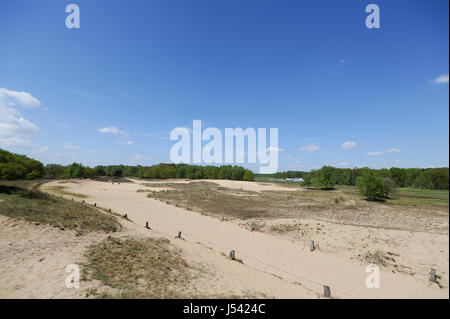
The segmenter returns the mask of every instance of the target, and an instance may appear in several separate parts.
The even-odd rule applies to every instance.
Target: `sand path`
[[[147,232],[157,232],[172,239],[180,230],[187,242],[199,243],[214,250],[228,255],[231,249],[236,251],[236,257],[243,260],[243,265],[237,263],[229,269],[247,267],[247,275],[251,276],[252,271],[255,272],[255,280],[263,280],[256,273],[270,273],[287,281],[299,283],[305,291],[322,294],[324,285],[330,286],[333,296],[339,298],[449,298],[448,289],[441,289],[436,285],[428,282],[426,278],[419,280],[411,275],[381,271],[381,287],[377,289],[367,289],[365,283],[366,277],[365,266],[319,251],[312,252],[296,243],[264,233],[251,232],[233,223],[220,220],[194,212],[172,206],[146,197],[146,193],[138,193],[137,190],[144,187],[138,183],[127,183],[115,184],[88,180],[75,183],[64,183],[52,182],[43,186],[43,191],[49,186],[65,186],[67,191],[88,196],[85,201],[106,208],[122,214],[127,213],[129,218],[141,227],[148,221],[152,229]],[[275,288],[273,297],[283,297],[290,296],[294,298],[303,297],[309,294],[299,295],[298,287],[291,285],[283,288],[283,295],[277,294]],[[259,187],[270,188],[270,185],[261,185],[253,183],[244,183],[235,187],[252,190]],[[258,282],[259,285],[270,287],[274,282]],[[239,275],[234,279],[239,281]]]

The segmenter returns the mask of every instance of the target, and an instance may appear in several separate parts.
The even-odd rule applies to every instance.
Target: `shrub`
[[[377,175],[370,170],[363,175],[359,177],[357,182],[357,186],[363,196],[364,196],[369,200],[383,200],[388,197],[388,195],[392,193],[395,189],[395,184],[391,179],[387,178],[383,178]]]
[[[254,181],[254,173],[251,171],[247,169],[246,171],[245,169],[245,172],[243,176],[243,180],[246,181]]]
[[[337,181],[336,170],[334,167],[328,166],[323,166],[322,168],[314,172],[314,186],[318,187],[322,189],[333,189]]]

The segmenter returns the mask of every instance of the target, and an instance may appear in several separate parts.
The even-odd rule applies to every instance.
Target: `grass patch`
[[[64,195],[66,195],[78,198],[85,198],[89,197],[87,195],[79,194],[71,192],[64,190],[68,187],[64,186],[48,186],[47,189],[57,194]]]
[[[310,219],[323,219],[346,224],[399,229],[445,232],[448,224],[445,219],[448,214],[448,202],[441,191],[436,198],[425,197],[421,194],[396,193],[384,202],[366,201],[360,194],[356,187],[339,186],[332,190],[302,189],[297,188],[273,191],[253,192],[222,187],[214,183],[209,182],[169,183],[149,183],[144,186],[167,188],[158,192],[149,190],[147,197],[156,199],[168,204],[198,212],[203,210],[203,214],[218,217],[224,216],[243,220],[254,219],[277,219],[281,218]],[[286,233],[294,230],[289,227],[283,227],[267,230],[280,233]],[[435,224],[443,225],[440,229],[436,230]],[[428,195],[433,192],[428,191]]]
[[[143,239],[130,238],[120,239],[109,237],[102,242],[94,245],[89,248],[86,254],[88,261],[84,266],[84,272],[87,277],[100,280],[105,285],[119,290],[118,293],[106,293],[99,296],[101,298],[186,298],[183,292],[183,286],[185,288],[190,277],[189,272],[189,266],[180,255],[178,251],[171,247],[168,240],[147,238]]]
[[[15,186],[7,186],[2,183],[0,186],[0,214],[9,217],[28,221],[48,224],[63,229],[75,230],[80,234],[92,231],[114,232],[122,229],[114,216],[106,215],[95,209],[86,205],[76,202],[58,198],[33,189],[26,189]]]

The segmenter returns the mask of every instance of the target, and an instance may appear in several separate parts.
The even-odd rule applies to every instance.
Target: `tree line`
[[[298,177],[304,178],[303,185],[320,188],[331,188],[337,185],[357,186],[359,177],[366,175],[372,175],[376,178],[389,179],[395,187],[411,187],[423,189],[449,190],[449,167],[435,168],[428,168],[424,169],[418,168],[400,168],[394,167],[387,169],[372,169],[367,167],[361,168],[337,168],[330,166],[325,166],[320,169],[314,170],[310,172],[298,171],[291,171],[283,172],[267,175],[261,175],[257,174],[256,176],[260,176],[271,177],[279,179]]]
[[[80,163],[75,163],[65,166],[57,164],[49,164],[44,166],[41,162],[27,157],[28,156],[11,153],[0,149],[0,179],[37,179],[41,178],[52,179],[77,178],[90,178],[102,176],[117,177],[130,177],[156,179],[181,178],[192,179],[223,179],[253,181],[255,176],[252,171],[239,166],[226,165],[218,167],[214,166],[205,166],[182,164],[161,164],[150,166],[107,165],[107,166],[100,165],[93,168],[85,166]]]
[[[0,179],[5,179],[9,180],[18,179],[38,179],[43,177],[44,173],[44,167],[42,163],[36,160],[26,157],[28,156],[16,154],[0,149]]]

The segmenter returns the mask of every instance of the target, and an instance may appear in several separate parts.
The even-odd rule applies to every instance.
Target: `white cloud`
[[[2,88],[0,88],[0,145],[10,147],[10,146],[27,147],[37,146],[31,142],[30,138],[43,132],[34,124],[22,117],[19,111],[12,107],[17,106],[21,106],[29,108],[40,106],[40,102],[28,93],[24,92],[19,92]]]
[[[127,132],[123,131],[116,127],[112,126],[110,127],[106,127],[98,129],[99,132],[105,134],[120,134],[124,135],[128,134]]]
[[[336,165],[339,167],[349,167],[349,163],[345,162],[341,162]]]
[[[266,151],[267,152],[272,152],[270,151],[277,152],[283,152],[284,150],[284,149],[271,146],[267,148]]]
[[[40,101],[29,93],[10,90],[4,88],[0,88],[0,105],[9,106],[9,107],[19,105],[28,108],[33,108],[40,107],[41,105]]]
[[[441,74],[441,75],[431,81],[431,83],[436,84],[448,84],[449,82],[449,74]]]
[[[322,150],[322,148],[314,143],[312,143],[305,146],[299,148],[301,149],[299,150],[304,151],[313,152]]]
[[[341,146],[343,147],[341,148],[347,149],[351,149],[357,147],[357,143],[352,141],[347,141],[349,142],[344,142]]]
[[[36,153],[43,153],[47,152],[50,148],[51,147],[45,146],[38,146],[31,152]]]
[[[397,153],[401,151],[399,149],[391,148],[391,149],[375,152],[370,152],[366,153],[366,155],[371,156],[378,156],[385,155],[391,153]]]
[[[64,148],[72,150],[76,150],[80,149],[80,147],[72,144],[73,143],[67,142],[64,144]]]
[[[120,144],[130,145],[134,144],[134,141],[128,140],[130,141],[118,141],[115,143]]]
[[[3,138],[5,137],[0,137],[0,146],[5,147],[33,147],[37,146],[33,144],[28,138],[15,137],[11,137]]]
[[[18,111],[10,107],[5,106],[0,103],[0,137],[25,137],[25,136],[29,137],[41,133],[41,130],[34,124],[22,117]]]
[[[340,59],[339,62],[340,64],[344,64],[346,61],[346,59],[344,58]]]

